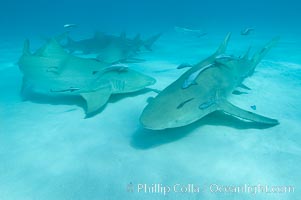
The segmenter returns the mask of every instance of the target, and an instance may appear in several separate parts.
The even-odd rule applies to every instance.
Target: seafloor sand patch
[[[187,127],[160,132],[142,130],[139,124],[139,116],[147,102],[147,98],[156,95],[154,92],[142,93],[136,96],[115,96],[102,112],[92,118],[84,119],[83,102],[79,99],[73,103],[21,101],[19,95],[21,75],[16,66],[10,67],[8,63],[14,63],[20,52],[15,54],[7,54],[0,64],[1,93],[0,104],[0,199],[65,199],[101,199],[106,195],[110,199],[163,199],[163,194],[127,192],[127,185],[131,182],[135,185],[139,183],[171,185],[178,183],[183,184],[193,183],[208,189],[203,192],[179,194],[173,193],[168,194],[169,199],[233,199],[231,195],[209,193],[208,186],[213,183],[226,185],[245,184],[293,185],[297,186],[301,185],[299,167],[301,163],[300,156],[301,151],[300,134],[301,103],[298,91],[300,91],[300,63],[290,63],[274,60],[270,57],[259,65],[254,75],[246,80],[245,84],[252,88],[247,95],[231,96],[230,100],[239,106],[251,111],[250,105],[256,105],[256,112],[280,120],[280,125],[268,128],[245,122],[220,113],[213,114]],[[143,63],[130,65],[135,69],[155,77],[158,83],[151,88],[162,89],[186,71],[174,69],[182,62],[196,62],[214,52],[217,41],[206,41],[207,49],[202,44],[191,46],[185,43],[179,48],[175,43],[169,44],[170,40],[164,40],[158,43],[159,49],[151,53],[143,54],[147,61]],[[260,194],[256,199],[292,199],[290,194],[272,195]],[[253,199],[253,194],[234,194],[237,199]],[[296,191],[296,196],[301,193]]]

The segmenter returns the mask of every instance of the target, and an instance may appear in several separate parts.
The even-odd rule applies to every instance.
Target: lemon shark
[[[93,59],[82,58],[71,55],[62,48],[56,40],[52,39],[34,53],[30,52],[28,39],[25,41],[23,53],[18,63],[20,69],[23,74],[23,82],[22,91],[30,90],[36,93],[53,96],[64,95],[79,95],[85,100],[87,105],[86,114],[88,115],[93,114],[103,107],[107,102],[112,94],[135,92],[143,89],[155,83],[155,79],[128,68],[127,66],[121,65],[109,65]]]
[[[277,41],[276,38],[267,44],[250,59],[248,55],[249,50],[244,56],[240,57],[229,56],[225,54],[226,48],[231,34],[229,33],[223,42],[215,53],[204,60],[193,66],[188,70],[174,82],[157,95],[154,99],[150,101],[141,114],[140,121],[145,128],[155,130],[159,130],[184,126],[192,123],[215,111],[222,111],[225,113],[241,119],[265,124],[274,125],[278,124],[277,120],[265,117],[242,109],[230,103],[227,99],[237,88],[241,86],[244,79],[252,75],[256,66]]]
[[[136,35],[133,39],[127,38],[125,33],[121,33],[120,36],[110,35],[100,32],[95,32],[94,36],[91,38],[84,39],[82,40],[76,41],[69,37],[67,37],[67,43],[62,46],[67,49],[71,52],[71,53],[75,51],[79,51],[85,54],[87,54],[91,53],[96,54],[100,53],[107,47],[113,43],[118,43],[123,42],[123,46],[125,46],[132,50],[135,50],[135,52],[140,51],[141,47],[143,47],[151,52],[153,44],[158,40],[161,35],[161,33],[154,35],[149,38],[144,40],[140,38],[140,34]]]
[[[100,51],[99,52],[99,56],[98,54],[97,59],[103,62],[108,63],[114,64],[115,63],[123,63],[136,62],[140,62],[144,60],[140,59],[134,57],[137,56],[140,51],[140,49],[143,44],[142,40],[140,40],[140,36],[138,35],[132,40],[127,39],[125,34],[121,34],[121,36],[113,40],[104,48]]]

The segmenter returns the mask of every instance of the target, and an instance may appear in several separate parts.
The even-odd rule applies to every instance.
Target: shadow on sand
[[[156,131],[152,130],[148,130],[141,127],[133,134],[131,141],[131,146],[135,148],[144,150],[157,147],[165,144],[174,142],[178,140],[187,136],[197,128],[204,125],[225,126],[232,127],[232,128],[244,130],[245,129],[264,129],[272,127],[271,125],[262,124],[254,122],[249,122],[227,115],[222,112],[216,111],[199,120],[196,122],[186,126],[177,128],[162,130]]]
[[[59,105],[75,105],[83,109],[83,113],[86,109],[86,104],[83,98],[82,98],[78,95],[71,96],[69,95],[65,95],[51,96],[43,94],[36,93],[34,92],[28,91],[25,93],[21,94],[21,97],[23,101],[28,101],[40,104]],[[146,88],[137,92],[126,93],[124,94],[113,94],[110,98],[108,102],[109,104],[113,103],[113,104],[125,98],[132,97],[145,94],[149,92],[154,92],[154,89]],[[107,104],[95,112],[91,113],[90,114],[85,116],[85,118],[93,117],[94,116],[101,113],[106,107]],[[70,110],[66,111],[67,112]]]

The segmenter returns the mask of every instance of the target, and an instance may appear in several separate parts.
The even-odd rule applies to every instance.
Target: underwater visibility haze
[[[1,0],[0,5],[0,91],[0,200],[54,200],[147,199],[223,199],[300,200],[301,174],[301,134],[300,130],[301,114],[301,37],[300,18],[301,2],[294,0],[280,1],[196,0],[177,1],[167,0],[97,0],[78,1],[60,0]]]

